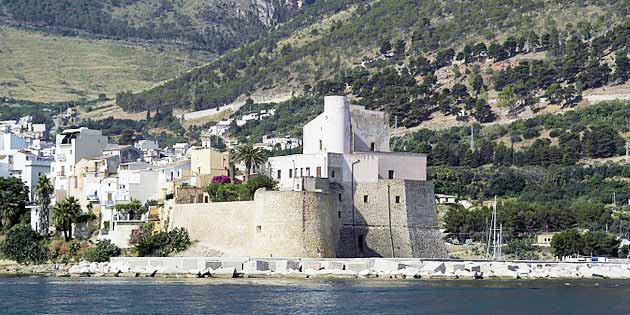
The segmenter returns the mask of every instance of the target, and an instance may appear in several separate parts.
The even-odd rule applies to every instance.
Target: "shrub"
[[[188,232],[182,228],[176,228],[168,232],[162,232],[152,235],[144,235],[135,245],[139,257],[152,256],[165,257],[171,254],[185,250],[192,244]]]
[[[95,262],[108,262],[111,257],[115,257],[121,255],[121,249],[114,244],[109,240],[102,240],[97,243],[96,247],[90,248],[85,254],[84,259],[88,261]]]
[[[21,264],[27,264],[34,263],[36,264],[43,263],[47,260],[48,252],[45,242],[45,239],[32,230],[29,225],[20,225],[15,226],[9,230],[4,241],[0,245],[0,251],[8,258],[16,261]]]

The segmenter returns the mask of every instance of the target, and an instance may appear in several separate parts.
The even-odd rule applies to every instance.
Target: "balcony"
[[[141,214],[136,214],[132,215],[128,213],[117,213],[113,215],[113,220],[114,222],[118,222],[143,221],[147,221],[147,216],[146,214],[140,215]]]

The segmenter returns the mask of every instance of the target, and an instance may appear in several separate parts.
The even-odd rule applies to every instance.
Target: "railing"
[[[128,213],[115,213],[113,217],[113,221],[144,221],[148,220],[146,214],[140,215],[141,214],[136,214],[132,215]]]
[[[86,197],[87,201],[94,202],[98,202],[99,200],[99,199],[98,195],[89,195]]]

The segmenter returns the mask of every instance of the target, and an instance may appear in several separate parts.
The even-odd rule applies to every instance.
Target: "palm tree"
[[[34,189],[35,195],[35,201],[39,208],[40,215],[39,216],[39,233],[43,235],[47,235],[49,230],[50,212],[51,197],[54,192],[54,188],[49,179],[45,176],[40,177],[37,184]]]
[[[54,223],[58,230],[63,231],[64,237],[67,242],[72,238],[72,224],[82,221],[82,211],[79,202],[76,198],[72,197],[68,197],[61,201],[57,203],[53,208],[53,219]]]
[[[261,148],[256,148],[250,143],[237,147],[235,154],[235,158],[234,158],[236,162],[244,162],[247,169],[247,176],[249,177],[253,169],[257,168],[263,164],[267,160],[265,154]]]

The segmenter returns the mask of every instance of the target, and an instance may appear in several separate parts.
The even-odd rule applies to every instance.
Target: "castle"
[[[347,98],[342,96],[326,96],[324,102],[324,112],[303,127],[303,154],[275,157],[269,159],[265,169],[272,178],[278,182],[278,191],[257,190],[253,201],[175,204],[172,210],[172,227],[185,227],[193,238],[226,256],[289,257],[446,257],[446,250],[438,228],[433,184],[426,179],[426,154],[390,152],[387,116],[383,112],[367,110],[361,106],[349,105]]]

